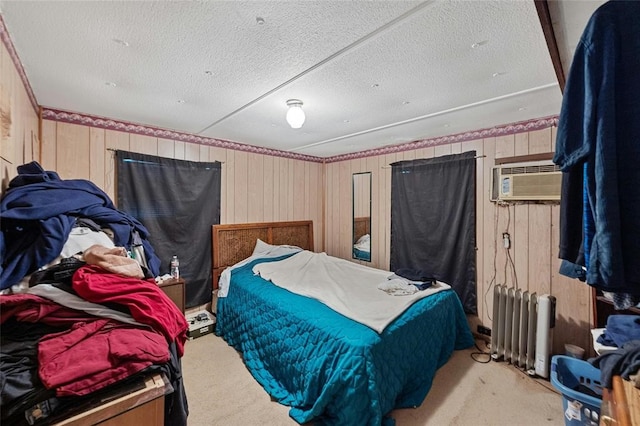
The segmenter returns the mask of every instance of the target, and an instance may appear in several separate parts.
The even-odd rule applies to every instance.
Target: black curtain
[[[477,313],[476,298],[476,271],[475,240],[476,222],[475,218],[476,198],[476,169],[475,150],[461,154],[449,155],[435,158],[396,162],[392,164],[390,269],[407,268],[421,270],[438,280],[448,283],[456,291],[467,313]]]
[[[186,281],[185,298],[186,308],[211,302],[212,284],[212,255],[211,226],[220,223],[221,163],[217,162],[208,163],[179,160],[123,151],[116,151],[117,194],[118,208],[130,214],[140,221],[150,232],[149,240],[161,261],[160,274],[169,273],[169,263],[173,255],[177,255],[180,262],[180,275]]]

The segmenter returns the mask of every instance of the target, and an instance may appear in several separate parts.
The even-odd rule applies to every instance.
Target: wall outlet
[[[509,249],[511,245],[510,236],[510,234],[506,232],[502,234],[503,238],[503,246],[505,249]]]
[[[479,326],[478,324],[477,329],[478,334],[487,336],[491,336],[491,329],[487,327],[480,325]]]

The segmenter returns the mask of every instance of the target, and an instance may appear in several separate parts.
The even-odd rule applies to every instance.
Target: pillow
[[[365,234],[359,238],[356,243],[357,244],[364,244],[370,242],[370,234]]]
[[[253,251],[252,256],[264,256],[268,255],[277,256],[297,252],[302,250],[302,248],[296,246],[290,245],[272,245],[265,242],[257,238],[256,244]]]
[[[266,243],[260,239],[257,239],[252,255],[254,256],[268,253],[276,247],[276,246]]]

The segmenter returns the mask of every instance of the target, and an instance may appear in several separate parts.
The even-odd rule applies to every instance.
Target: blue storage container
[[[551,384],[562,393],[565,422],[565,426],[598,426],[600,418],[600,410],[602,399],[602,385],[600,379],[600,370],[585,361],[564,355],[557,355],[552,357],[551,372]],[[599,397],[593,396],[585,392],[594,393]]]

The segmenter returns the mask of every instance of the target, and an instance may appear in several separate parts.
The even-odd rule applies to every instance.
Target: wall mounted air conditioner
[[[562,173],[557,165],[551,164],[543,164],[539,165],[511,166],[498,166],[492,168],[492,181],[490,197],[491,201],[549,201],[560,200]]]

